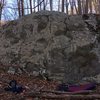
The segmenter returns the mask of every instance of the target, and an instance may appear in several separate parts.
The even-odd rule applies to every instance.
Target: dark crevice
[[[85,14],[82,15],[83,20],[88,20],[89,19],[89,15]]]
[[[72,39],[72,37],[69,31],[70,31],[67,26],[67,22],[66,24],[67,21],[65,20],[70,20],[69,17],[67,18],[65,18],[64,23],[66,26],[64,31],[64,35],[71,39]]]
[[[93,27],[95,26],[93,26],[87,22],[85,20],[85,22],[87,25],[88,29],[92,32],[97,32],[97,30]]]

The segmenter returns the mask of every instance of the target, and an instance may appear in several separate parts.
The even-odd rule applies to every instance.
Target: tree
[[[25,15],[24,8],[24,0],[21,0],[21,15],[24,16]]]
[[[85,14],[88,14],[88,10],[89,6],[88,8],[89,2],[89,0],[86,0],[85,10]]]
[[[58,11],[60,11],[60,0],[58,2]]]
[[[2,13],[3,9],[5,5],[5,0],[0,0],[0,19],[1,21]]]
[[[18,11],[19,19],[21,16],[21,9],[20,4],[20,0],[17,0]]]
[[[68,16],[68,7],[69,5],[68,0],[66,0],[66,12]]]
[[[62,0],[62,12],[64,12],[64,0]]]
[[[30,12],[32,15],[32,0],[29,0],[30,4]]]
[[[69,0],[69,1],[71,8],[71,15],[75,14],[74,13],[74,12],[75,0]]]
[[[53,0],[49,0],[50,4],[50,11],[54,10],[53,9],[52,5],[53,7]]]
[[[78,14],[82,14],[82,11],[81,0],[77,0],[78,4]]]
[[[89,5],[90,13],[92,13],[92,0],[89,0]]]
[[[98,0],[98,12],[100,15],[100,0]]]

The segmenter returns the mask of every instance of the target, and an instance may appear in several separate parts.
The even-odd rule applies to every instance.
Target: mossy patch
[[[11,38],[16,36],[13,34],[11,29],[7,29],[5,32],[5,37],[7,38]]]
[[[32,34],[33,30],[33,25],[31,24],[26,24],[22,26],[24,29],[29,30]]]
[[[66,35],[66,31],[64,30],[57,30],[54,34],[56,35],[54,36],[65,35]]]
[[[37,51],[33,48],[31,51],[31,56],[38,54],[40,54],[44,52],[42,51],[37,50],[39,51]]]
[[[17,24],[17,22],[15,21],[11,21],[9,22],[2,27],[3,31],[4,35],[5,33],[5,38],[15,38],[16,37],[14,32],[14,28]]]
[[[44,29],[46,28],[47,24],[47,23],[40,21],[38,25],[38,30],[37,28],[38,32],[39,32]]]
[[[25,40],[27,36],[27,33],[24,27],[25,26],[22,26],[22,30],[20,34],[19,32],[20,36],[20,40],[21,39]]]
[[[47,44],[47,40],[45,38],[41,38],[39,39],[35,42],[40,43],[46,45]]]
[[[78,66],[82,67],[83,66],[84,67],[88,65],[91,65],[91,62],[97,60],[98,60],[98,59],[97,55],[93,52],[91,52],[92,48],[93,48],[93,44],[89,44],[91,45],[87,45],[82,47],[78,47],[78,50],[77,48],[76,52],[71,53],[69,59],[69,61],[71,61]]]
[[[52,59],[56,59],[60,58],[60,57],[64,59],[65,58],[64,49],[63,49],[56,48],[52,49],[49,53]]]
[[[9,60],[10,58],[12,65],[14,63],[15,64],[20,61],[21,57],[21,54],[16,54],[15,52],[11,51],[12,52],[7,52],[6,54],[8,58]]]
[[[14,38],[12,38],[14,39],[9,42],[13,45],[19,42],[20,39],[16,37]]]
[[[87,46],[79,47],[78,47],[76,51],[69,54],[68,56],[68,60],[67,64],[68,64],[66,68],[65,78],[68,80],[66,81],[73,82],[71,83],[76,82],[80,81],[83,77],[88,77],[93,76],[99,73],[100,73],[100,71],[98,59],[97,55],[93,52],[91,51],[92,49],[92,45],[85,45]]]
[[[39,32],[44,29],[45,29],[49,21],[49,20],[48,16],[40,16],[36,17],[35,15],[35,19],[37,19],[38,23],[38,27],[37,31]]]

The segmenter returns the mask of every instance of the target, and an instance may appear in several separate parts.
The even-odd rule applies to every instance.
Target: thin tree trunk
[[[42,4],[40,4],[40,12],[42,9]],[[41,3],[41,0],[40,1]]]
[[[37,1],[33,0],[33,4],[35,8],[35,2]],[[35,13],[35,9],[34,7],[34,11]]]
[[[19,19],[21,16],[21,10],[20,3],[21,5],[20,1],[21,0],[17,0],[18,9]]]
[[[1,21],[2,13],[2,9],[0,7],[0,19]]]
[[[93,0],[93,5],[95,12],[96,14],[97,12],[96,0]]]
[[[100,0],[98,0],[98,11],[100,15]]]
[[[75,14],[74,13],[73,9],[74,11],[73,4],[73,0],[70,1],[71,11],[71,15]]]
[[[62,0],[62,12],[64,12],[64,0]]]
[[[38,8],[37,6],[39,12],[39,0],[37,0],[37,2]]]
[[[27,14],[30,14],[29,3],[27,0],[26,3]]]
[[[74,7],[75,5],[76,14],[78,14],[78,10],[75,2]]]
[[[88,10],[89,0],[86,0],[85,10],[85,14],[88,14]]]
[[[49,0],[50,4],[50,11],[54,10],[53,9],[53,0]]]
[[[69,3],[68,5],[68,0],[66,0],[66,12],[68,16],[68,9]]]
[[[82,0],[82,14],[85,14],[85,0]]]
[[[0,0],[0,21],[2,17],[2,12],[5,4],[5,0]]]
[[[46,7],[45,0],[43,2],[43,10],[46,10]]]
[[[82,12],[81,1],[81,0],[76,1],[78,2],[78,14],[80,14],[81,16]]]
[[[92,13],[92,0],[89,0],[89,3],[90,13]]]
[[[21,0],[21,15],[24,16],[24,0]]]
[[[30,12],[32,15],[32,0],[28,0],[30,1]]]
[[[58,10],[60,13],[60,0],[58,2]]]
[[[2,7],[2,2],[0,2],[0,21],[1,19],[2,13],[3,5]]]

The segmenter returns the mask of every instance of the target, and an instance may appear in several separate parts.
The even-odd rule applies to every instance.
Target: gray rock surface
[[[100,73],[100,32],[99,28],[100,24],[100,20],[99,16],[95,15],[88,15],[78,16],[80,15],[68,16],[64,13],[56,12],[42,11],[40,12],[34,13],[30,15],[27,15],[17,20],[12,21],[8,23],[5,25],[3,25],[0,31],[0,61],[4,63],[11,63],[24,65],[24,68],[30,73],[39,72],[40,68],[46,69],[48,72],[51,79],[63,81],[72,83],[77,82],[83,78],[85,77],[89,77],[94,76]]]
[[[12,67],[9,67],[8,72],[10,74],[15,74],[16,70]]]

